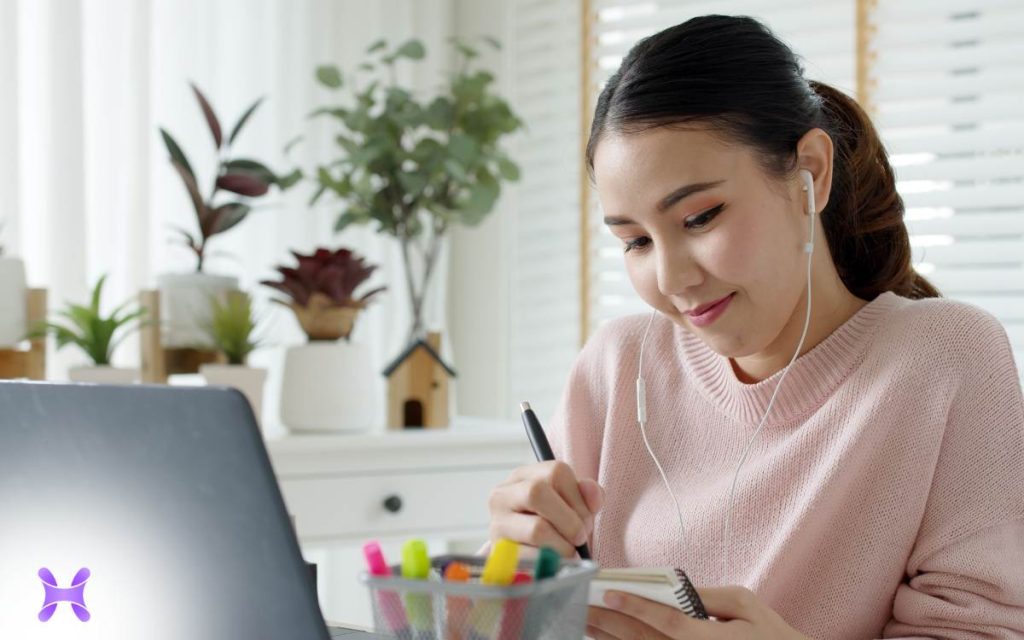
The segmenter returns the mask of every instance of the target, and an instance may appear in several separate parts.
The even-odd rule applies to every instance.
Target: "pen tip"
[[[527,402],[521,402],[520,405],[521,411],[525,412],[531,409],[530,404]]]

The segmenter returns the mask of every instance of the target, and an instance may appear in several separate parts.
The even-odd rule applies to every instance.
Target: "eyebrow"
[[[663,213],[676,204],[686,198],[694,194],[711,189],[723,183],[724,179],[715,181],[695,183],[681,187],[673,191],[663,198],[658,204],[656,208],[659,213]],[[631,224],[635,222],[627,218],[614,216],[608,216],[604,218],[604,224],[611,226],[618,225]]]

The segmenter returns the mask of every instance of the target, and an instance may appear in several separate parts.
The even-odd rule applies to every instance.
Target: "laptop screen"
[[[37,639],[244,639],[326,638],[326,632],[259,433],[247,404],[238,392],[203,388],[82,386],[0,382],[0,638]]]

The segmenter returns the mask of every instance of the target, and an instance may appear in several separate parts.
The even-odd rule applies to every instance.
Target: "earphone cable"
[[[675,507],[680,531],[681,548],[685,547],[686,534],[680,505],[663,468],[656,456],[651,446],[646,433],[646,408],[645,385],[642,373],[643,369],[643,356],[646,342],[656,311],[652,311],[641,345],[640,352],[637,381],[638,419],[644,444],[664,483],[667,491]]]
[[[805,321],[801,337],[796,350],[794,354],[779,380],[771,397],[762,420],[749,441],[741,457],[731,485],[724,535],[724,581],[728,582],[730,574],[729,558],[730,548],[730,528],[735,488],[742,467],[757,436],[766,423],[779,391],[792,365],[799,356],[807,334],[811,315],[812,291],[811,282],[814,236],[814,212],[812,211],[810,217],[810,241],[807,246],[807,300]]]

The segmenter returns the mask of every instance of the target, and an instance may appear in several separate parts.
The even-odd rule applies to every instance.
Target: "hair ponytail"
[[[896,189],[895,176],[874,125],[861,107],[846,94],[824,83],[811,81],[810,86],[821,99],[822,127],[832,137],[834,145],[833,183],[828,205],[820,214],[831,254],[841,278],[849,290],[862,299],[873,299],[879,292],[891,291],[908,298],[939,297],[938,289],[912,268],[909,235],[904,222],[904,204]]]
[[[869,301],[887,290],[909,298],[939,297],[937,289],[913,269],[909,235],[904,222],[904,204],[896,189],[894,173],[872,122],[854,100],[826,84],[806,81],[796,55],[763,24],[749,17],[712,15],[695,18],[639,41],[629,52],[599,95],[586,153],[588,170],[592,173],[596,146],[607,131],[629,132],[698,121],[758,150],[765,169],[781,178],[795,170],[796,145],[806,132],[819,126],[834,140],[833,185],[827,206],[820,213],[829,249],[842,281],[855,296]]]

